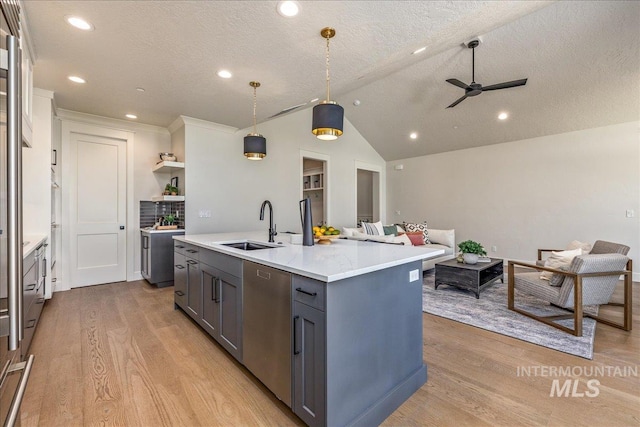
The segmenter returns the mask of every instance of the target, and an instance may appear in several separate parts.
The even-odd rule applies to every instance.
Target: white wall
[[[32,235],[45,235],[50,243],[51,225],[51,172],[52,120],[53,108],[52,104],[53,92],[38,89],[34,89],[33,104],[33,120],[32,147],[22,149],[23,163],[23,232],[25,236]],[[51,298],[51,284],[50,263],[47,263],[47,276],[45,288],[45,298]],[[51,245],[46,248],[45,255],[46,259],[51,260]]]
[[[432,228],[456,228],[456,243],[468,239],[480,241],[492,256],[523,260],[536,259],[536,248],[562,248],[575,239],[591,243],[599,239],[622,243],[631,247],[630,255],[638,272],[640,257],[640,121],[616,125],[390,162],[387,164],[388,218],[392,222],[426,220]],[[626,218],[627,208],[636,212],[633,218]],[[404,164],[404,170],[393,170],[396,164]],[[490,252],[494,244],[498,251]],[[637,272],[633,280],[640,280]]]
[[[267,157],[261,161],[247,161],[243,155],[243,137],[250,132],[249,128],[237,131],[232,129],[205,125],[187,125],[185,134],[186,146],[185,168],[186,182],[186,233],[199,233],[250,230],[267,230],[269,223],[259,221],[259,212],[262,201],[269,198],[274,208],[274,220],[279,231],[301,231],[298,202],[302,197],[302,186],[301,151],[318,153],[328,156],[328,223],[335,226],[354,226],[356,216],[356,161],[381,166],[383,188],[385,184],[384,171],[385,162],[345,117],[344,134],[335,141],[325,142],[316,139],[311,133],[312,109],[306,109],[260,124],[257,131],[267,138]],[[199,218],[200,210],[211,211],[211,218]]]
[[[167,129],[138,123],[112,119],[64,110],[57,110],[62,121],[71,121],[94,126],[98,129],[110,129],[134,133],[133,145],[127,147],[127,260],[127,280],[141,279],[140,270],[140,243],[139,220],[139,206],[141,200],[150,200],[151,196],[160,195],[168,178],[169,174],[154,174],[151,169],[160,160],[158,153],[170,151],[171,145],[171,136]],[[68,244],[65,240],[66,230],[65,217],[62,217],[62,248],[58,262],[62,261],[65,267],[59,270],[58,281],[64,283],[55,290],[66,290],[70,288],[69,277],[67,257],[69,253]],[[61,192],[69,191],[64,185],[64,175]]]

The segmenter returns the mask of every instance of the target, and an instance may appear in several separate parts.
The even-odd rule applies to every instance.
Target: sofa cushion
[[[434,229],[429,229],[429,239],[431,243],[443,245],[453,248],[455,247],[455,229],[444,230]]]
[[[359,240],[367,240],[385,243],[394,243],[394,240],[395,236],[391,235],[387,236],[381,235],[370,235],[365,233],[355,232],[354,232],[353,236],[350,236],[354,239]]]
[[[403,228],[408,232],[415,232],[419,231],[423,233],[423,237],[425,245],[426,244],[431,243],[429,237],[429,233],[427,228],[427,224],[426,222],[422,223],[409,223],[405,222],[404,224],[403,222]]]
[[[443,256],[454,255],[454,249],[455,248],[444,245],[431,243],[432,244],[426,244],[425,247],[435,249],[440,249],[444,250],[444,254],[440,256]]]
[[[345,237],[349,237],[353,236],[354,232],[358,232],[362,233],[364,232],[362,228],[353,228],[343,227],[343,233],[342,233]]]

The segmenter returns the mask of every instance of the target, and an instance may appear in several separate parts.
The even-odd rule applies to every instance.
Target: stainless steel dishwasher
[[[243,262],[243,364],[259,379],[282,401],[290,407],[292,402],[291,381],[291,361],[292,349],[291,274],[282,271],[247,261]]]

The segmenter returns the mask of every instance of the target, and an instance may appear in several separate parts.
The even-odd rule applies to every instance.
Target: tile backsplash
[[[160,218],[170,214],[174,215],[175,219],[174,223],[180,228],[184,228],[184,223],[185,205],[184,201],[176,202],[162,202],[140,201],[140,228],[152,227]]]

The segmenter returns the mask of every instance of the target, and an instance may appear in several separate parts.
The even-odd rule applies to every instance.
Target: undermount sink
[[[283,246],[247,241],[240,241],[238,242],[221,243],[222,245],[230,247],[247,251],[265,249],[278,248]]]

